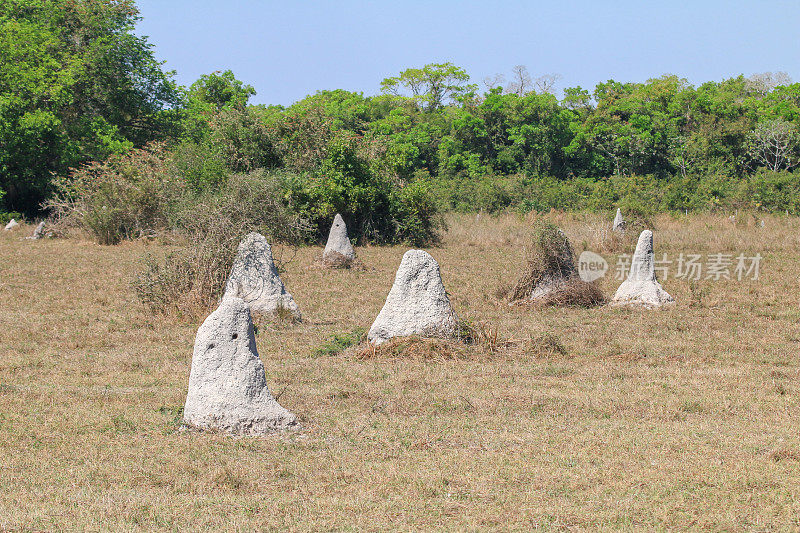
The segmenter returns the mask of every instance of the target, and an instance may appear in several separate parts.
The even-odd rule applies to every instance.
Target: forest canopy
[[[443,210],[607,209],[628,204],[663,210],[751,208],[800,214],[799,181],[795,169],[799,161],[800,86],[782,73],[763,73],[694,85],[671,73],[642,82],[605,81],[591,89],[571,86],[557,92],[558,75],[531,76],[525,66],[514,67],[508,80],[502,75],[475,84],[465,69],[447,62],[411,67],[379,82],[380,93],[372,95],[341,90],[322,90],[287,107],[249,103],[256,90],[229,70],[206,74],[188,87],[181,87],[154,54],[152,43],[132,32],[140,17],[133,0],[3,0],[0,4],[0,202],[0,211],[37,215],[55,197],[64,197],[65,185],[81,168],[148,150],[162,158],[164,172],[179,180],[189,195],[209,195],[223,190],[231,175],[264,171],[277,180],[285,206],[320,229],[339,211],[360,235],[387,240],[406,239],[425,228],[430,214]]]

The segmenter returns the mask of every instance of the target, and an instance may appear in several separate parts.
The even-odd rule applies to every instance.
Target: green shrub
[[[787,211],[794,216],[800,214],[800,173],[791,173],[787,171],[772,171],[762,168],[749,178],[741,183],[737,192],[737,197],[740,202],[748,202],[753,208],[768,211]]]
[[[437,231],[441,226],[437,204],[429,193],[426,182],[414,181],[404,187],[394,182],[371,167],[365,159],[359,155],[356,138],[340,133],[328,145],[325,158],[317,172],[294,175],[286,175],[285,182],[290,207],[304,219],[309,221],[316,230],[318,239],[325,236],[336,213],[340,213],[345,220],[351,237],[376,242],[412,242],[418,245],[434,241],[438,238]]]
[[[243,237],[253,231],[263,234],[271,242],[299,243],[306,240],[311,230],[310,226],[287,209],[282,200],[283,190],[277,177],[264,171],[231,176],[222,190],[215,194],[208,193],[187,199],[177,217],[176,225],[186,237],[186,247],[170,255],[163,261],[145,258],[142,269],[133,281],[133,287],[140,301],[154,312],[194,316],[202,313],[220,297],[231,269],[238,245]]]
[[[723,173],[703,175],[697,182],[693,203],[695,208],[712,211],[721,208],[730,208],[735,201],[735,193],[739,186],[740,180],[732,177],[728,174]]]
[[[143,149],[133,150],[127,154],[113,156],[104,162],[93,162],[73,171],[70,177],[55,180],[56,195],[44,206],[52,211],[54,226],[58,229],[71,226],[79,226],[89,231],[100,244],[115,244],[125,239],[130,239],[153,234],[168,227],[180,199],[184,193],[184,184],[169,172],[169,155],[161,145],[152,145]]]
[[[661,203],[662,193],[661,187],[662,183],[652,175],[643,176],[616,176],[609,179],[615,189],[619,198],[617,206],[627,213],[631,213],[640,218],[647,219],[657,212]]]
[[[0,225],[4,226],[12,219],[19,221],[22,217],[22,213],[11,211],[13,212],[0,212]]]
[[[273,143],[269,128],[259,115],[255,108],[229,108],[225,109],[216,116],[211,124],[211,132],[209,142],[224,164],[232,172],[249,172],[259,168],[273,169],[279,166],[280,160],[277,150]]]
[[[229,172],[221,156],[207,144],[188,141],[177,146],[174,150],[172,156],[172,165],[176,174],[195,192],[199,192],[218,189],[223,186]]]
[[[422,246],[439,241],[439,231],[445,228],[444,221],[440,214],[429,183],[424,181],[416,181],[394,191],[390,198],[391,202],[391,214],[396,226],[394,240],[405,242],[414,246]]]
[[[439,178],[431,182],[431,191],[445,209],[450,209],[461,212],[485,211],[491,213],[495,213],[512,206],[520,205],[526,195],[526,189],[529,181],[522,175],[499,176],[493,175],[488,175],[478,178],[471,178],[464,176],[460,176],[453,178]]]

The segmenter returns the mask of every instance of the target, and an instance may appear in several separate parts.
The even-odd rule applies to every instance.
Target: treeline
[[[318,92],[288,107],[249,104],[255,90],[227,71],[208,74],[187,88],[176,85],[173,73],[164,71],[147,40],[131,33],[139,16],[132,0],[4,0],[0,4],[0,148],[0,190],[4,210],[34,215],[45,205],[57,205],[88,192],[74,189],[74,181],[87,184],[86,162],[106,162],[91,169],[112,168],[115,176],[127,176],[118,165],[140,168],[131,158],[144,153],[149,162],[157,153],[167,180],[179,180],[182,195],[223,194],[231,175],[264,173],[288,210],[319,233],[339,211],[360,236],[386,241],[428,239],[436,232],[435,214],[440,210],[563,209],[609,209],[620,204],[635,209],[666,210],[749,208],[800,213],[800,175],[792,172],[799,160],[800,86],[778,72],[694,85],[671,74],[642,83],[604,82],[589,91],[580,87],[565,88],[562,99],[553,94],[554,78],[532,79],[523,66],[516,67],[509,83],[497,76],[479,88],[464,70],[447,62],[408,69],[381,82],[381,94],[372,96],[340,90]],[[158,141],[145,152],[135,150]]]

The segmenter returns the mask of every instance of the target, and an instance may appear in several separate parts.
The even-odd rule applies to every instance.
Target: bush
[[[228,176],[229,172],[221,156],[214,150],[206,144],[200,144],[188,141],[177,146],[173,151],[172,162],[173,169],[194,192],[216,190],[223,186]]]
[[[438,178],[433,183],[433,193],[445,208],[463,212],[485,211],[491,213],[495,213],[511,206],[518,206],[527,195],[528,180],[522,175],[499,176],[487,175],[479,178],[470,178],[463,176],[452,178]]]
[[[228,169],[233,172],[249,172],[260,168],[273,169],[280,165],[280,159],[272,141],[270,130],[254,108],[236,109],[237,108],[225,109],[213,119],[211,126],[210,144],[215,150]]]
[[[262,170],[248,174],[231,176],[221,192],[193,198],[185,204],[177,218],[177,226],[185,234],[187,242],[183,250],[171,254],[161,263],[151,257],[145,258],[142,270],[133,281],[133,287],[140,301],[153,312],[195,316],[199,316],[220,298],[233,263],[239,242],[246,234],[255,231],[264,235],[272,242],[298,243],[307,239],[311,229],[309,225],[286,208],[281,197],[282,189],[278,178]]]
[[[309,221],[315,229],[317,238],[325,238],[335,214],[340,213],[346,222],[351,237],[375,242],[386,243],[407,241],[419,245],[436,241],[439,237],[437,231],[442,225],[437,206],[425,182],[415,181],[405,187],[393,182],[373,169],[358,152],[357,140],[351,136],[340,133],[329,143],[326,157],[317,172],[298,175],[287,175],[286,182],[290,207],[304,219]]]
[[[439,231],[446,228],[443,217],[439,213],[438,208],[429,183],[422,181],[415,181],[406,186],[395,191],[391,197],[391,213],[396,225],[394,240],[405,242],[415,247],[438,242],[440,237]]]
[[[560,229],[548,221],[540,219],[534,223],[529,245],[525,251],[525,265],[522,276],[511,291],[510,300],[523,300],[529,298],[533,289],[544,279],[550,277],[565,278],[570,276],[574,273],[575,258],[572,248],[567,238]]]
[[[70,178],[55,181],[56,195],[44,205],[51,210],[52,224],[56,233],[72,226],[86,228],[100,244],[115,244],[123,240],[154,234],[168,226],[180,199],[184,193],[184,183],[169,176],[169,156],[162,145],[152,145],[143,149],[134,150],[124,155],[114,156],[104,162],[92,162],[72,172]]]
[[[11,211],[13,212],[0,212],[0,225],[5,226],[12,219],[19,221],[22,217],[22,213]]]
[[[800,173],[791,173],[787,171],[772,171],[762,168],[748,179],[741,183],[737,192],[738,199],[742,202],[748,202],[756,209],[775,212],[787,211],[794,216],[800,214]]]

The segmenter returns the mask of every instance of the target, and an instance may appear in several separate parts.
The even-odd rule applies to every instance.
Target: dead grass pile
[[[534,300],[527,299],[514,301],[514,305],[523,306],[539,307],[544,306],[589,308],[603,305],[607,302],[607,298],[597,283],[584,281],[578,277],[573,277],[564,281],[557,290],[548,293]]]
[[[354,260],[347,257],[342,254],[335,251],[330,251],[325,257],[320,260],[323,265],[330,268],[350,268],[351,264]]]
[[[454,338],[428,338],[416,336],[402,337],[395,338],[376,346],[368,342],[363,342],[348,351],[357,359],[386,358],[399,358],[429,360],[451,360],[487,358],[502,351],[506,351],[516,345],[516,341],[502,338],[499,332],[499,328],[487,322],[471,323],[463,320],[459,322],[458,335]]]
[[[575,256],[569,240],[561,230],[549,221],[539,219],[534,222],[534,228],[528,245],[525,249],[525,260],[521,276],[513,287],[502,287],[495,293],[499,297],[505,297],[517,304],[543,306],[593,307],[606,303],[606,298],[597,284],[584,282],[577,274]],[[552,283],[554,288],[545,292],[534,300],[529,299],[535,288],[544,283]]]
[[[529,298],[533,290],[538,284],[546,279],[568,278],[575,275],[575,259],[571,244],[564,234],[558,227],[546,220],[540,219],[535,221],[529,244],[525,249],[524,269],[521,276],[511,291],[510,296],[511,300],[523,300]]]

